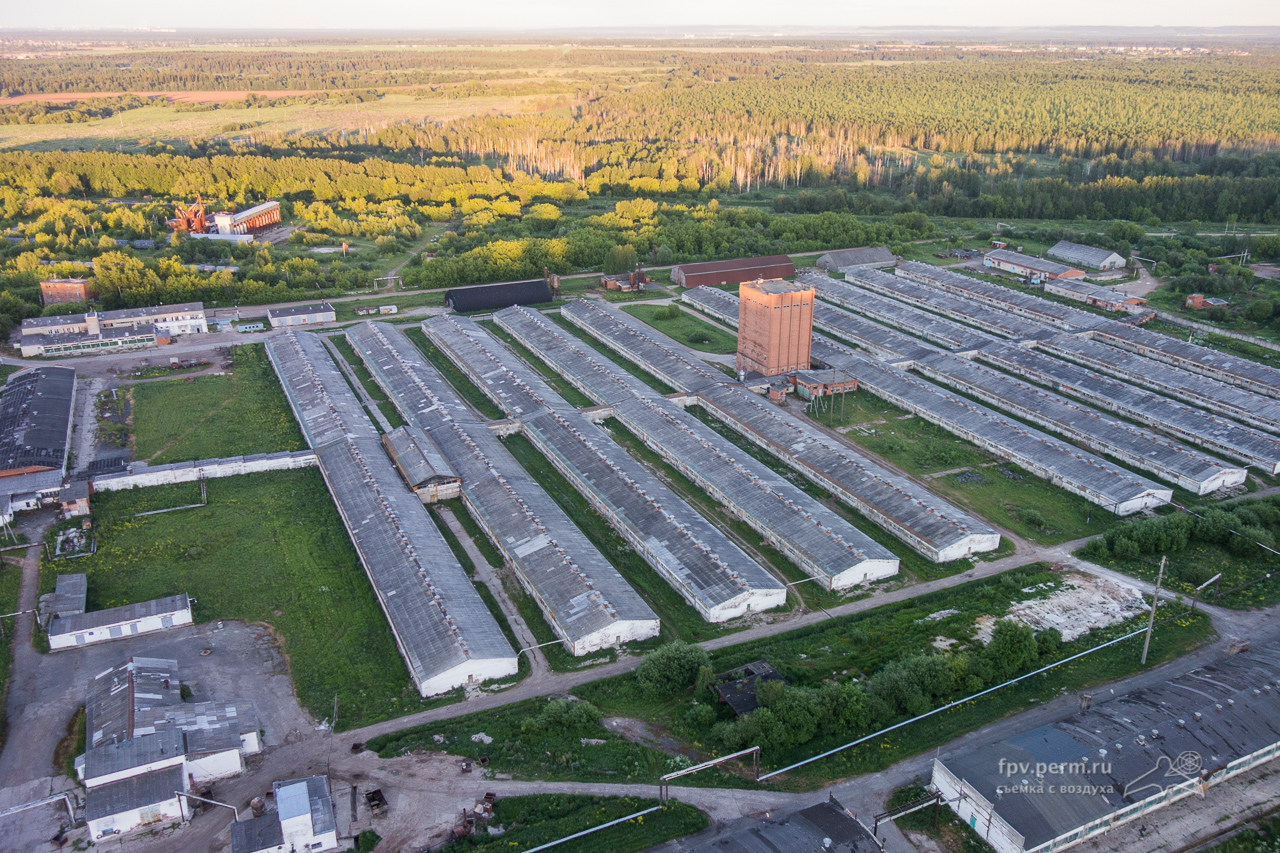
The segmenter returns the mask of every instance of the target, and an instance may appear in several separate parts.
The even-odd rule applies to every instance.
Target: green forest
[[[104,308],[182,301],[257,303],[327,296],[372,287],[376,276],[396,269],[406,287],[433,287],[598,270],[620,253],[651,265],[757,254],[817,252],[838,247],[980,237],[1001,220],[1044,221],[1041,230],[1155,258],[1178,292],[1253,293],[1247,269],[1210,270],[1211,259],[1248,248],[1258,260],[1280,254],[1276,239],[1197,238],[1199,222],[1266,226],[1280,221],[1280,53],[1265,45],[1224,45],[1193,51],[1081,47],[1071,52],[936,45],[897,46],[827,41],[616,44],[443,44],[418,48],[300,41],[208,51],[175,39],[59,56],[0,61],[0,127],[40,127],[42,143],[0,145],[0,328],[40,312],[37,281],[50,275],[97,275]],[[188,239],[165,227],[175,205],[198,195],[213,209],[239,209],[274,198],[297,231],[286,245],[250,248]],[[115,131],[144,113],[152,134],[118,140]],[[211,113],[237,118],[191,134],[187,119]],[[393,101],[400,112],[377,123],[361,115]],[[220,98],[173,100],[163,93],[228,93]],[[1143,236],[1176,223],[1175,242]],[[311,251],[347,242],[352,252],[342,256]],[[54,101],[15,96],[72,93]],[[1270,318],[1250,303],[1250,323]]]

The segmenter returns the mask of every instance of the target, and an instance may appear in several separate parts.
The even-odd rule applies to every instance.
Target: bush
[[[359,853],[371,853],[382,839],[377,833],[372,830],[364,830],[357,836],[355,850]]]
[[[647,656],[636,671],[636,682],[646,694],[658,697],[670,696],[692,685],[703,667],[711,665],[709,653],[700,646],[686,644],[676,640],[661,647]]]
[[[629,271],[635,268],[637,261],[636,247],[629,245],[611,247],[605,258],[603,268],[605,274],[615,274]]]

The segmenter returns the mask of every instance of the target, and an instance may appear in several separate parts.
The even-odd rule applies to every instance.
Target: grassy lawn
[[[8,377],[19,370],[24,369],[24,367],[19,365],[0,364],[0,384],[6,381]]]
[[[692,313],[675,306],[678,312],[674,319],[668,316],[669,307],[655,305],[633,305],[621,309],[676,341],[699,351],[720,354],[729,354],[737,352],[737,336],[723,329],[708,323]]]
[[[405,421],[395,406],[374,379],[363,362],[344,335],[335,335],[330,338],[359,381],[366,392],[393,428],[405,425]]]
[[[926,619],[924,632],[941,636],[967,635],[971,630],[975,613],[1003,614],[1010,602],[1034,597],[1010,585],[1003,595],[989,589],[973,589],[977,582],[899,605],[893,605],[713,653],[712,667],[720,673],[755,660],[766,659],[794,683],[815,687],[826,681],[843,681],[874,672],[880,665],[921,649],[919,620],[942,609],[959,609],[962,613],[936,622]],[[1124,677],[1139,670],[1140,637],[1019,683],[775,779],[780,788],[808,790],[857,774],[877,771],[1056,696]],[[640,692],[632,674],[580,686],[574,694],[599,706],[605,714],[624,714],[653,722],[679,740],[699,746],[704,756],[728,752],[715,746],[714,724],[733,718],[722,702],[713,704],[717,714],[709,724],[698,716],[692,687],[671,699],[656,701]],[[1204,614],[1189,615],[1182,614],[1156,628],[1148,668],[1184,654],[1215,636],[1210,622]],[[851,730],[817,738],[798,747],[763,750],[761,770],[786,766],[868,734],[872,730]],[[1036,661],[1039,667],[1145,626],[1145,616],[1092,632]],[[1016,572],[1012,576],[1037,584],[1039,574]],[[987,581],[999,585],[1001,577]]]
[[[503,439],[503,443],[530,475],[540,483],[557,504],[655,612],[661,620],[663,635],[668,638],[679,638],[690,642],[708,639],[742,629],[707,622],[622,538],[533,446],[524,436],[515,435]]]
[[[1274,554],[1260,558],[1239,556],[1216,544],[1203,542],[1193,542],[1182,551],[1170,551],[1163,583],[1165,587],[1192,597],[1196,587],[1218,573],[1222,574],[1220,589],[1224,593],[1271,572],[1272,577],[1247,588],[1226,594],[1214,602],[1212,586],[1201,594],[1201,600],[1236,609],[1248,609],[1273,605],[1280,601],[1280,567]],[[1101,559],[1086,555],[1089,560],[1132,576],[1154,583],[1159,571],[1160,555],[1145,555],[1128,561],[1112,557]]]
[[[58,570],[88,573],[91,611],[188,591],[197,599],[193,616],[197,623],[229,618],[271,625],[289,660],[298,700],[317,720],[329,717],[338,693],[340,727],[354,728],[460,699],[460,694],[423,700],[412,684],[384,616],[317,469],[304,469],[208,480],[208,506],[142,518],[131,517],[137,512],[198,502],[196,483],[98,494],[93,501],[99,551],[93,556],[42,566],[41,591],[52,591]]]
[[[130,387],[136,458],[156,464],[305,449],[306,445],[261,343],[236,347],[232,374],[140,383]]]
[[[602,797],[579,794],[543,794],[500,798],[496,804],[490,825],[507,827],[507,831],[500,835],[478,834],[442,848],[442,853],[463,853],[474,850],[493,851],[526,850],[659,805],[658,800],[627,797]],[[700,831],[708,826],[708,817],[695,807],[670,800],[658,811],[555,847],[559,853],[634,853],[678,837]]]
[[[361,316],[356,313],[357,308],[376,308],[386,305],[396,305],[401,312],[412,308],[440,306],[444,304],[445,289],[420,293],[404,294],[389,293],[383,296],[368,299],[333,302],[337,322],[372,320],[385,321],[394,319],[399,315],[369,315]]]
[[[417,346],[424,356],[444,377],[460,396],[483,416],[495,420],[501,420],[506,416],[480,389],[429,340],[417,325],[405,330],[406,336]]]
[[[833,426],[858,425],[844,433],[851,441],[909,473],[920,476],[963,468],[971,469],[932,478],[928,483],[929,489],[953,501],[977,515],[1040,544],[1050,545],[1102,532],[1119,520],[1112,513],[1033,475],[1014,464],[1001,462],[977,447],[928,422],[860,390],[844,395],[844,412],[837,396],[833,408],[817,413],[811,404],[805,411],[815,421]]]
[[[7,727],[6,713],[7,709],[7,693],[12,662],[12,642],[16,628],[16,617],[0,618],[0,629],[4,633],[0,640],[0,749],[3,748]],[[22,575],[22,569],[18,566],[5,562],[0,562],[0,613],[10,613],[18,610],[19,594]]]

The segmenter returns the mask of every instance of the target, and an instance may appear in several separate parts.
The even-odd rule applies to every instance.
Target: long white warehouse
[[[849,370],[868,391],[990,451],[997,457],[1012,461],[1048,481],[1122,516],[1166,504],[1172,499],[1172,490],[1132,473],[1090,453],[1057,440],[1044,433],[1021,424],[982,405],[976,404],[914,377],[899,368],[870,360],[850,349],[815,334],[812,357],[826,365]]]
[[[923,375],[1067,437],[1078,444],[1112,456],[1133,467],[1148,471],[1163,479],[1201,495],[1243,483],[1248,475],[1244,468],[1231,466],[1205,454],[1143,428],[1104,415],[1093,409],[956,355],[940,353],[915,362],[915,370]]]
[[[445,315],[422,324],[431,340],[470,376],[511,417],[520,419],[523,433],[566,479],[601,513],[642,557],[708,621],[718,622],[784,605],[787,588],[707,521],[556,392],[502,343],[469,319]]]
[[[288,331],[267,340],[266,349],[294,413],[310,446],[386,615],[415,685],[423,696],[440,694],[463,685],[515,675],[519,661],[499,626],[420,501],[395,470],[371,422],[319,338],[312,334]]]
[[[975,354],[977,359],[1141,422],[1223,455],[1255,466],[1271,475],[1280,474],[1280,439],[1206,411],[1158,395],[1065,361],[1016,345],[1001,344],[987,347]]]
[[[614,417],[640,440],[700,486],[827,588],[839,589],[897,574],[899,558],[836,514],[687,413],[674,402],[659,395],[613,363],[603,359],[540,316],[533,317],[541,338],[526,337],[520,341],[538,353],[549,365],[590,398],[611,407]]]
[[[656,636],[660,628],[658,617],[532,477],[528,475],[484,423],[465,404],[399,329],[386,324],[366,322],[349,328],[345,334],[374,377],[408,421],[421,427],[462,481],[462,496],[468,511],[502,553],[572,655],[584,655],[600,649]]]

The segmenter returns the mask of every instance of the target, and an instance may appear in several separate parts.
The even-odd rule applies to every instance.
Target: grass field
[[[1212,586],[1201,594],[1201,599],[1227,608],[1246,609],[1270,606],[1280,602],[1280,568],[1274,555],[1259,557],[1241,557],[1216,544],[1200,542],[1191,544],[1183,550],[1169,553],[1163,584],[1167,588],[1191,597],[1195,592],[1195,587],[1217,574],[1222,573],[1220,588],[1224,595],[1215,601]],[[1160,555],[1149,555],[1130,560],[1121,560],[1113,557],[1101,559],[1081,554],[1085,559],[1147,581],[1154,583],[1159,570]],[[1273,576],[1244,589],[1228,593],[1238,587],[1260,578],[1269,573]]]
[[[658,800],[627,797],[602,797],[578,794],[543,794],[500,798],[496,804],[490,824],[509,828],[501,835],[480,833],[442,848],[442,853],[463,853],[474,850],[507,852],[514,849],[526,850],[659,805],[663,809],[555,847],[558,853],[634,853],[675,838],[702,830],[708,825],[708,818],[695,807],[675,801],[660,804]]]
[[[2,749],[7,731],[7,693],[12,662],[12,643],[16,627],[16,617],[0,618],[0,629],[4,633],[0,640],[0,749]],[[5,562],[0,562],[0,613],[11,613],[18,610],[19,595],[22,573],[21,567]]]
[[[427,292],[405,294],[389,293],[384,296],[360,300],[340,301],[332,303],[338,322],[371,320],[381,322],[401,319],[399,315],[371,315],[361,316],[356,313],[357,308],[375,308],[386,305],[397,305],[400,312],[419,307],[431,307],[444,305],[445,289]]]
[[[305,443],[261,343],[239,346],[235,351],[232,374],[140,383],[130,387],[136,458],[156,464],[305,449]]]
[[[1204,853],[1275,853],[1280,850],[1280,817],[1273,816],[1262,820],[1230,839],[1206,849]]]
[[[976,616],[1004,614],[1012,602],[1049,595],[1059,577],[1036,565],[925,596],[712,652],[712,668],[719,672],[762,658],[777,667],[793,684],[816,687],[828,681],[860,680],[892,661],[927,648],[936,635],[972,642]],[[535,699],[494,710],[416,727],[375,739],[369,746],[386,758],[421,749],[442,749],[470,757],[490,756],[494,772],[509,772],[518,777],[578,781],[650,782],[673,764],[666,754],[626,741],[588,718],[570,724],[556,719],[555,700]],[[1139,670],[1140,638],[1113,647],[969,703],[777,779],[778,788],[808,791],[839,778],[875,771],[1063,693],[1118,679]],[[716,722],[730,718],[728,707],[715,702],[710,722],[699,712],[692,687],[668,699],[646,694],[630,673],[580,685],[573,694],[603,713],[642,719],[700,758],[721,754],[712,731]],[[1214,636],[1208,618],[1178,610],[1176,617],[1159,623],[1153,638],[1148,669],[1183,654]],[[868,732],[847,730],[795,748],[766,750],[761,766],[777,767],[820,753]],[[1093,632],[1040,658],[1037,665],[1059,660],[1145,625],[1143,616]],[[751,786],[754,782],[719,771],[689,777],[687,784],[707,786]],[[469,736],[481,730],[495,740],[488,745],[474,743]],[[959,611],[937,619],[925,618],[947,608]],[[599,738],[605,744],[584,746],[582,738]]]
[[[571,720],[549,719],[557,714],[557,700],[534,698],[492,710],[425,724],[371,739],[366,746],[386,759],[421,750],[440,750],[475,759],[488,755],[493,771],[510,773],[517,778],[589,783],[656,783],[658,777],[677,766],[666,753],[632,742],[592,721],[577,723]],[[735,785],[735,777],[720,772],[699,780],[701,784]],[[472,741],[470,736],[481,731],[493,739],[491,744]],[[605,742],[596,744],[582,744],[584,737]]]
[[[102,493],[93,498],[99,548],[94,556],[43,566],[41,590],[52,590],[57,570],[89,574],[89,608],[94,610],[188,591],[197,599],[193,615],[196,623],[225,618],[265,623],[273,628],[288,658],[299,702],[318,719],[330,717],[338,693],[340,727],[354,728],[460,699],[454,694],[423,700],[412,685],[387,623],[317,469],[303,469],[207,480],[209,506],[141,518],[131,517],[137,512],[198,502],[198,487],[192,484]]]
[[[675,306],[679,312],[674,318],[667,317],[667,307],[655,305],[635,305],[624,307],[622,310],[656,329],[676,341],[698,351],[719,354],[729,354],[737,352],[737,336],[700,318],[688,310]]]
[[[292,104],[273,107],[225,109],[207,112],[180,112],[164,107],[142,107],[108,118],[73,124],[0,125],[0,148],[24,148],[34,150],[62,149],[66,147],[115,150],[119,144],[128,152],[157,140],[182,145],[190,138],[324,132],[367,127],[371,121],[385,126],[403,121],[442,120],[501,111],[537,110],[561,99],[562,95],[484,96],[453,99],[419,99],[406,92],[389,92],[380,100],[347,104]],[[224,128],[236,124],[248,124],[252,129],[225,133]]]

